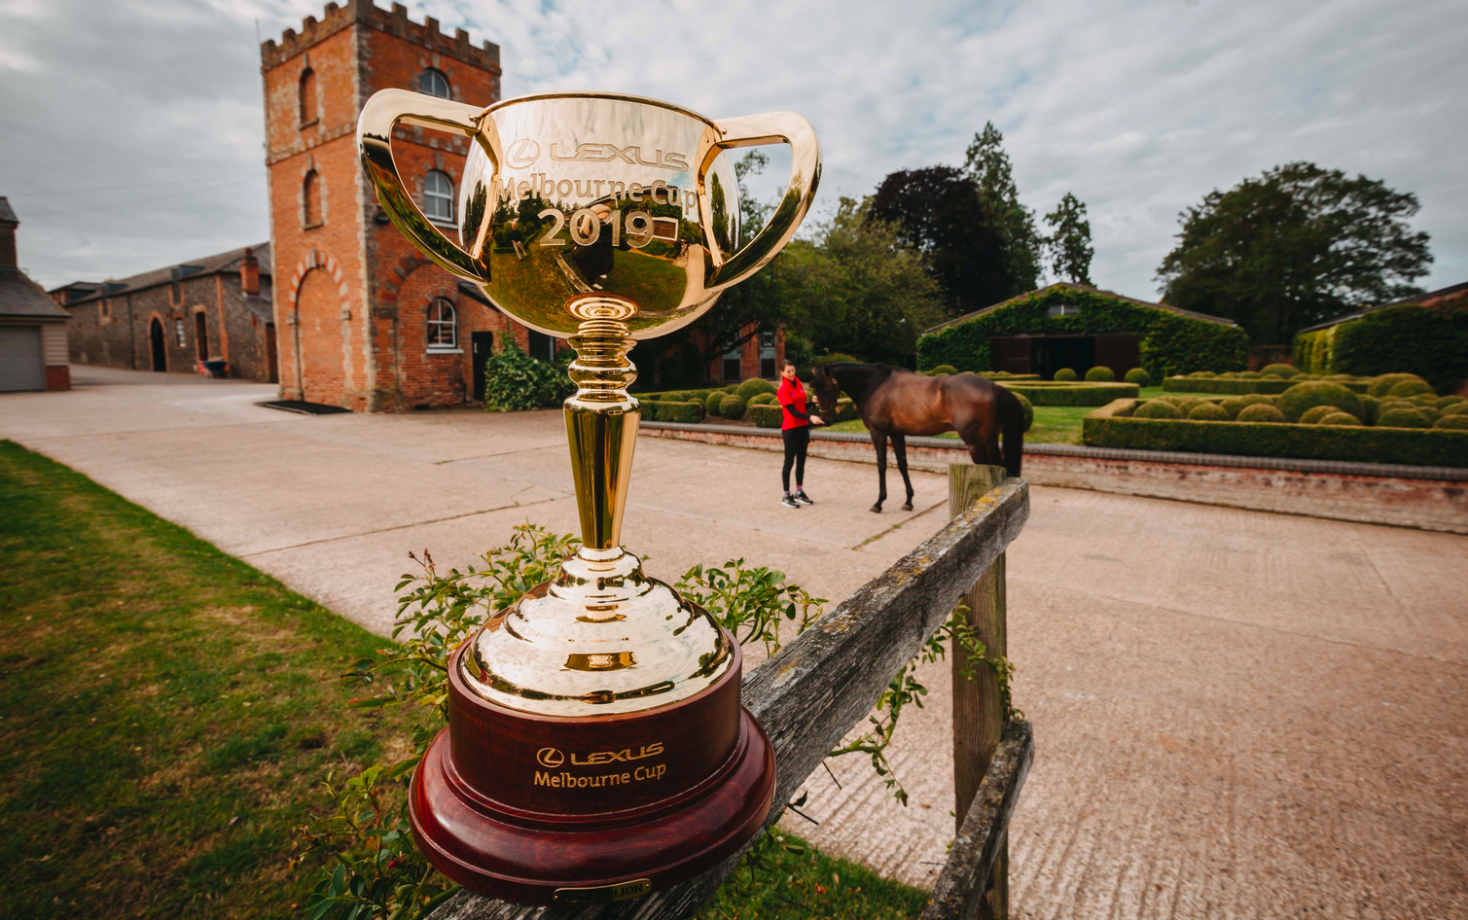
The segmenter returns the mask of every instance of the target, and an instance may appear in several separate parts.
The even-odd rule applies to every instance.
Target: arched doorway
[[[297,297],[298,330],[301,364],[303,400],[330,405],[342,405],[346,384],[346,359],[343,336],[339,287],[325,270],[317,268],[308,272],[302,280]]]
[[[164,332],[161,321],[155,316],[150,323],[150,335],[152,370],[156,372],[166,372],[167,367]]]

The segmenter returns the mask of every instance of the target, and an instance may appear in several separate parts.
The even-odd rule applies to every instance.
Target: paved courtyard
[[[1069,490],[1034,488],[1030,522],[1009,554],[1010,659],[1017,665],[1016,703],[1036,725],[1037,759],[1011,829],[1014,915],[1034,918],[1187,917],[1468,918],[1468,537]],[[309,417],[257,407],[274,387],[74,366],[74,392],[0,395],[0,435],[66,463],[378,633],[391,627],[394,579],[410,568],[407,550],[428,548],[439,561],[459,565],[527,519],[567,532],[576,524],[559,412],[490,416],[473,411]],[[645,438],[639,444],[624,539],[668,581],[693,564],[738,556],[775,567],[834,603],[939,528],[946,516],[946,485],[940,476],[916,473],[917,511],[869,515],[876,479],[870,466],[813,459],[806,480],[819,505],[793,512],[777,505],[777,457],[737,449]],[[787,817],[790,830],[911,884],[931,884],[952,834],[948,682],[942,665],[927,668],[928,706],[905,714],[892,759],[913,805],[898,807],[865,764],[846,757],[811,777],[808,812],[820,826]]]

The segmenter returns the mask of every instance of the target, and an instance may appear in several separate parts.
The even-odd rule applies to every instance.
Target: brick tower
[[[506,319],[478,294],[429,261],[387,221],[361,168],[355,146],[356,119],[365,101],[380,88],[405,88],[482,106],[500,100],[499,48],[488,42],[472,47],[467,31],[445,36],[431,17],[421,25],[410,21],[403,5],[382,11],[369,0],[348,0],[347,4],[327,3],[323,20],[308,16],[300,33],[290,30],[261,46],[275,279],[274,298],[282,397],[369,411],[456,405],[474,399],[482,383],[482,363],[496,334],[509,328],[524,348],[541,358],[554,352],[555,343]],[[401,173],[423,211],[454,241],[458,185],[469,149],[468,139],[414,127],[397,129],[393,147]]]

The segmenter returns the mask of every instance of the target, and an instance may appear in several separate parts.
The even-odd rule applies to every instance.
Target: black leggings
[[[792,465],[794,465],[797,485],[803,484],[803,476],[809,439],[810,427],[806,425],[782,431],[784,446],[784,460],[782,472],[783,487],[785,492],[790,492],[790,476]]]

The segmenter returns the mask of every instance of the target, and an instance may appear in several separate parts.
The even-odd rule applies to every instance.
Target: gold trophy
[[[438,265],[478,286],[499,309],[532,329],[569,340],[578,355],[569,372],[579,390],[564,403],[583,545],[554,578],[490,621],[450,657],[450,725],[432,744],[412,779],[409,810],[419,847],[441,872],[472,890],[531,905],[630,898],[699,874],[738,850],[761,826],[774,800],[774,758],[769,742],[740,702],[741,654],[737,643],[711,616],[641,570],[640,560],[619,545],[639,417],[639,402],[626,391],[637,373],[627,356],[635,341],[661,336],[692,323],[728,288],[759,270],[790,240],[811,204],[820,173],[819,146],[809,122],[790,112],[715,121],[658,100],[616,94],[549,94],[513,99],[481,109],[400,89],[372,95],[359,120],[358,142],[363,164],[391,221]],[[394,164],[390,140],[398,122],[464,135],[474,140],[460,187],[459,243],[444,236],[415,206]],[[792,147],[791,181],[766,225],[741,248],[737,178],[725,150],[776,143]]]

